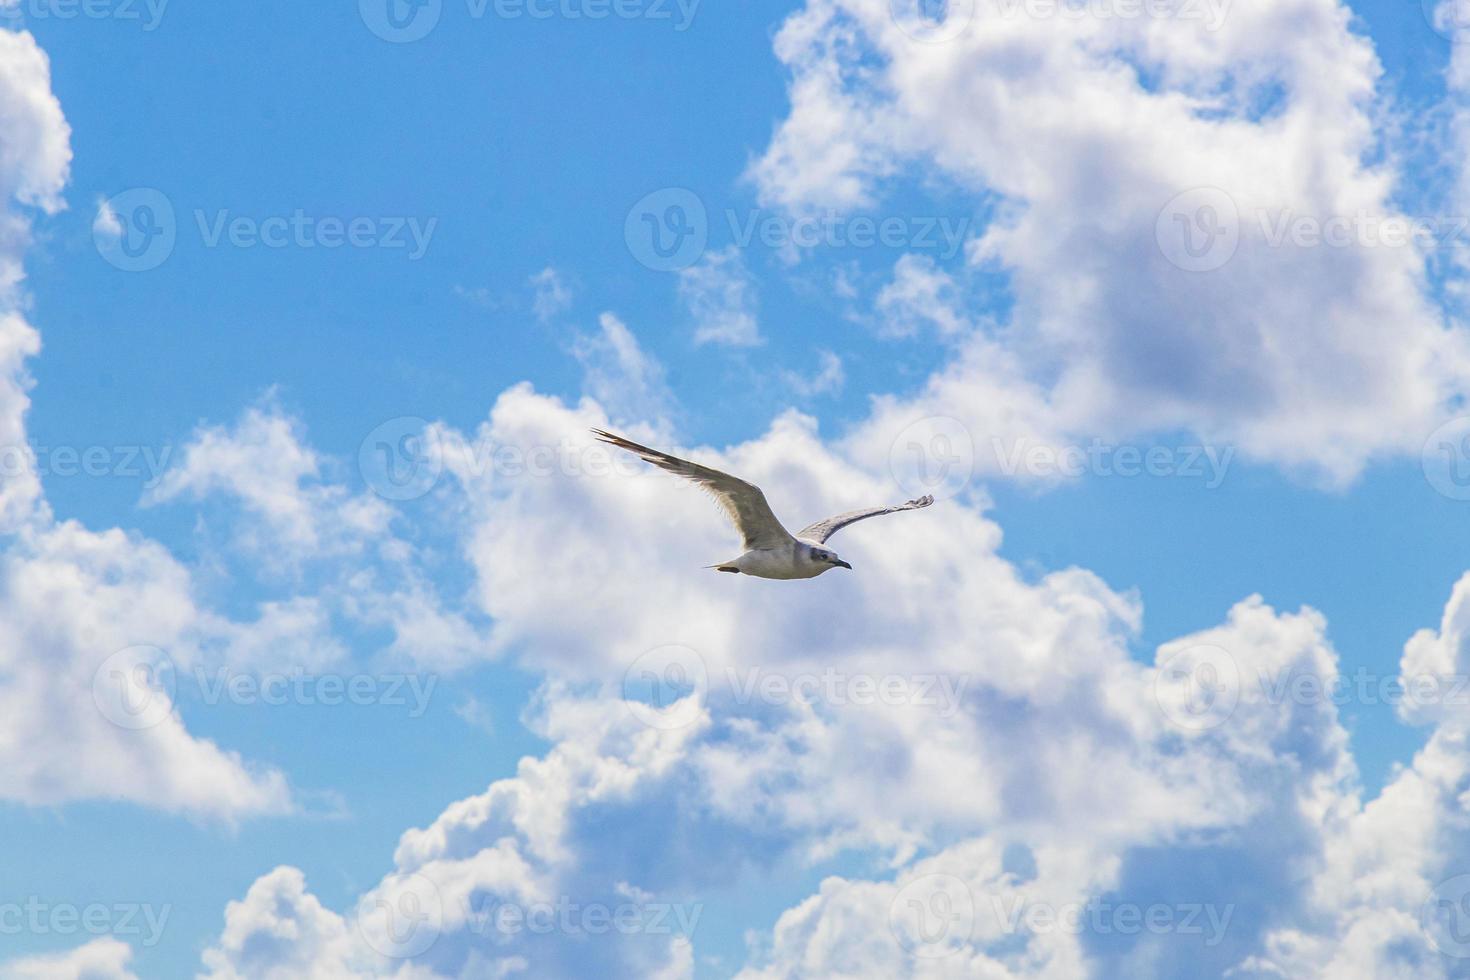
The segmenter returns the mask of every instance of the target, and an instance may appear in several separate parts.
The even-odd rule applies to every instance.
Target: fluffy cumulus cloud
[[[966,273],[1003,275],[1013,302],[1005,322],[981,334],[913,400],[916,414],[952,414],[981,431],[994,420],[997,377],[1039,384],[1036,401],[1013,420],[1011,431],[1098,434],[1191,430],[1326,481],[1350,480],[1371,458],[1417,450],[1454,397],[1465,394],[1466,340],[1429,298],[1423,247],[1390,244],[1401,175],[1385,155],[1375,128],[1381,70],[1369,40],[1354,31],[1349,8],[1335,0],[1127,5],[1137,16],[1078,16],[1068,5],[985,0],[947,4],[948,20],[937,24],[886,0],[812,0],[778,32],[775,51],[792,74],[790,110],[751,172],[767,202],[799,213],[823,208],[879,210],[892,186],[918,172],[967,192],[991,220],[969,244]],[[952,334],[965,325],[938,273],[907,259],[879,298],[894,333],[925,323]]]
[[[1309,610],[1286,614],[1248,597],[1217,627],[1167,644],[1145,663],[1132,654],[1141,604],[1077,568],[1029,580],[996,554],[1000,530],[973,507],[950,502],[896,536],[854,527],[839,547],[862,575],[824,577],[809,591],[753,581],[737,592],[686,568],[720,558],[729,544],[705,498],[665,478],[617,471],[592,440],[567,435],[606,421],[595,402],[572,407],[522,387],[502,394],[479,436],[531,458],[539,447],[559,447],[569,464],[489,479],[459,474],[469,511],[465,540],[499,649],[549,677],[527,720],[554,748],[400,841],[390,874],[351,911],[350,952],[329,955],[366,972],[376,955],[441,976],[526,975],[686,975],[698,946],[701,890],[785,865],[863,854],[873,878],[832,877],[751,944],[748,976],[1195,976],[1202,967],[1220,973],[1260,953],[1267,927],[1311,911],[1309,883],[1330,861],[1323,828],[1345,826],[1357,811],[1355,772],[1332,704],[1274,699],[1278,679],[1307,675],[1330,685],[1337,667],[1321,616]],[[788,415],[753,443],[690,454],[746,474],[777,493],[777,510],[797,522],[884,496],[887,480],[822,443],[809,419]],[[319,906],[299,897],[255,903],[306,920],[288,927],[267,917],[274,935],[324,932]],[[916,910],[952,911],[961,926],[938,941]],[[585,598],[571,609],[535,583],[553,580]],[[1108,910],[1145,909],[1161,925],[1146,930]],[[278,870],[255,887],[292,886],[300,877]],[[244,947],[233,916],[218,949]],[[628,927],[589,927],[590,908]],[[433,941],[416,949],[408,922],[419,922]]]
[[[1404,719],[1432,726],[1424,749],[1366,803],[1333,699],[1339,667],[1323,616],[1244,597],[1215,626],[1146,650],[1138,642],[1144,601],[1077,567],[1027,574],[1000,555],[1002,533],[977,489],[951,494],[930,511],[852,527],[832,543],[858,574],[835,571],[800,588],[689,571],[732,556],[732,538],[699,491],[615,456],[586,429],[618,423],[634,438],[667,441],[672,413],[658,363],[610,312],[572,350],[586,367],[586,398],[573,404],[519,385],[501,393],[475,432],[433,425],[428,444],[448,479],[427,499],[452,513],[473,588],[464,608],[439,596],[388,503],[349,489],[280,409],[257,405],[233,425],[201,427],[153,502],[227,501],[239,553],[283,562],[305,588],[262,603],[256,621],[234,622],[201,605],[194,573],[147,539],[55,521],[29,468],[4,485],[0,596],[0,755],[7,798],[34,805],[106,797],[231,818],[291,808],[285,777],[193,736],[157,688],[151,646],[183,665],[216,656],[247,663],[332,632],[336,620],[390,629],[399,656],[451,667],[499,656],[543,677],[524,722],[552,747],[401,837],[378,882],[346,909],[325,906],[297,868],[263,869],[202,953],[202,975],[219,980],[298,977],[692,976],[700,948],[704,893],[787,868],[844,867],[752,931],[742,977],[1446,977],[1466,974],[1470,708],[1448,698],[1405,706]],[[824,439],[814,418],[788,411],[747,442],[683,452],[762,484],[790,527],[894,496],[890,452],[915,417],[1044,439],[1183,427],[1239,443],[1253,456],[1345,480],[1376,455],[1416,448],[1458,383],[1463,344],[1425,299],[1425,257],[1414,249],[1270,243],[1255,216],[1387,213],[1396,174],[1367,164],[1378,69],[1371,47],[1332,0],[1230,4],[1223,20],[1058,18],[1042,24],[1026,5],[976,0],[974,19],[940,43],[884,0],[812,0],[779,31],[776,52],[791,70],[791,111],[752,170],[768,202],[788,209],[873,207],[898,173],[915,168],[1000,203],[962,270],[902,259],[876,305],[892,333],[940,336],[953,356],[915,396],[875,398],[871,417],[841,439]],[[1229,260],[1205,270],[1158,238],[1169,197],[1206,184],[1226,193],[1239,236]],[[1407,640],[1404,681],[1464,674],[1470,578],[1455,587],[1441,623]],[[21,440],[35,334],[15,313],[0,326],[0,435]],[[6,34],[5,107],[65,135],[29,38]],[[25,206],[54,207],[67,156],[38,134],[21,163],[4,158],[6,192]],[[63,955],[0,965],[16,975],[128,976],[128,948],[104,939]],[[987,265],[1005,272],[1016,302],[1005,324],[967,311],[962,277]],[[697,286],[716,312],[749,307],[720,280]],[[38,749],[60,722],[73,734],[68,757]],[[723,319],[724,343],[750,342],[755,325]],[[127,724],[140,694],[160,715],[146,728]],[[99,701],[98,676],[122,686]]]
[[[99,938],[69,952],[21,958],[0,964],[0,977],[4,980],[138,980],[138,976],[129,969],[133,950],[125,943],[113,938]]]
[[[732,245],[722,250],[708,252],[699,261],[679,273],[679,293],[696,325],[694,337],[696,343],[710,343],[741,347],[755,346],[762,342],[757,319],[757,301],[754,281],[746,267],[743,254],[737,246]]]
[[[284,775],[190,734],[174,708],[163,669],[189,665],[198,655],[213,618],[196,604],[190,573],[158,545],[118,529],[95,531],[55,518],[44,498],[25,430],[30,385],[25,362],[39,351],[39,337],[22,315],[21,258],[34,210],[57,211],[70,159],[69,130],[50,88],[48,62],[28,33],[0,30],[0,125],[7,135],[0,156],[0,417],[0,615],[7,626],[0,640],[0,761],[7,775],[0,798],[40,806],[92,799],[119,800],[227,820],[243,815],[284,812],[292,806]],[[87,963],[117,958],[114,946],[104,945],[78,954],[76,969],[89,976]]]

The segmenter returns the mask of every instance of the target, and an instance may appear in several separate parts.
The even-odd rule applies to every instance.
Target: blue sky
[[[883,2],[628,3],[626,17],[511,16],[447,0],[424,38],[397,44],[373,33],[374,3],[135,6],[107,0],[83,15],[53,0],[21,0],[4,49],[4,264],[25,274],[4,286],[0,433],[32,454],[0,502],[9,652],[1,663],[0,765],[0,908],[144,905],[169,917],[157,938],[110,925],[127,950],[78,929],[11,929],[0,940],[0,976],[62,975],[88,954],[110,963],[108,977],[615,975],[977,975],[983,965],[1056,976],[1338,975],[1337,947],[1380,976],[1464,976],[1465,961],[1418,914],[1470,861],[1464,844],[1456,705],[1407,712],[1373,699],[1243,706],[1204,733],[1173,730],[1156,692],[1169,651],[1223,648],[1241,669],[1462,677],[1470,651],[1456,631],[1470,544],[1464,501],[1438,491],[1420,450],[1464,405],[1463,251],[1401,249],[1270,244],[1251,214],[1418,216],[1453,230],[1466,205],[1464,59],[1415,3],[1235,0],[1214,32],[1180,17],[1108,22],[1002,14],[943,44],[912,41]],[[894,458],[913,424],[962,429],[964,474],[934,510],[850,530],[853,580],[756,584],[700,570],[735,545],[713,510],[664,476],[476,472],[492,447],[588,456],[586,426],[609,423],[751,475],[790,521],[923,490]],[[688,947],[657,932],[611,943],[565,932],[498,943],[442,920],[432,950],[393,957],[353,922],[357,904],[395,891],[416,874],[446,903],[553,899],[701,910]],[[1178,929],[1140,941],[1094,928],[907,946],[883,911],[941,875],[979,906],[1003,892],[1051,907],[1089,900],[1229,906],[1237,924],[1217,946]],[[749,669],[784,676],[835,664],[851,676],[963,676],[971,697],[955,720],[867,715],[852,703],[733,705],[718,679]],[[712,672],[699,723],[664,729],[630,722],[617,686],[641,652],[664,642],[695,650]],[[143,646],[165,650],[180,678],[169,721],[140,735],[103,719],[86,684],[107,657]],[[1085,447],[1096,440],[1181,462],[1196,446],[1230,454],[1222,476],[1007,473],[1003,446]],[[1240,248],[1203,272],[1170,266],[1158,215],[1198,188],[1222,188],[1239,215]],[[371,704],[210,698],[197,677],[279,678],[300,673],[369,682]],[[672,272],[651,267],[638,231],[646,202],[671,235],[669,203],[698,202],[705,248]],[[382,431],[424,439],[437,478],[427,493],[392,500],[371,460]],[[139,271],[117,257],[163,201],[173,248]],[[816,216],[839,229],[811,245],[750,241]],[[854,246],[855,219],[896,222],[893,242]],[[1088,827],[1098,782],[1129,798]],[[364,244],[330,247],[332,222],[361,224]],[[1031,783],[1006,767],[1030,753],[1051,772]],[[1262,841],[1277,826],[1302,867]]]

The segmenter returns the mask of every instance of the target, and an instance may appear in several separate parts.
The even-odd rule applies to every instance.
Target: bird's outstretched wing
[[[755,485],[728,474],[642,445],[601,429],[593,428],[592,432],[602,441],[626,450],[665,470],[695,482],[708,491],[733,522],[742,536],[745,550],[772,548],[791,541],[791,535],[780,523],[771,509],[762,491]]]
[[[832,517],[810,525],[797,533],[797,538],[820,544],[823,543],[839,530],[851,524],[873,517],[909,510],[921,509],[930,506],[935,500],[930,494],[899,505],[856,510]]]

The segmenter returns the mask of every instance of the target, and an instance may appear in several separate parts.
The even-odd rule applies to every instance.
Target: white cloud
[[[0,980],[138,980],[138,976],[129,969],[133,950],[125,943],[110,937],[94,939],[73,951],[19,958],[0,963]]]
[[[841,548],[861,573],[798,591],[697,573],[732,545],[711,504],[665,476],[550,472],[464,485],[470,501],[466,540],[498,646],[549,678],[528,721],[554,748],[481,794],[452,805],[430,826],[404,834],[385,882],[366,896],[392,905],[410,874],[431,882],[443,909],[442,935],[412,963],[445,976],[483,975],[523,965],[534,976],[640,976],[682,963],[687,950],[670,936],[641,935],[594,945],[485,932],[475,913],[497,903],[615,902],[621,893],[686,904],[742,867],[809,865],[852,851],[890,872],[829,880],[753,949],[748,975],[1189,976],[1223,971],[1261,952],[1265,930],[1307,907],[1306,883],[1324,866],[1324,827],[1341,826],[1356,809],[1355,773],[1333,705],[1272,702],[1268,686],[1243,682],[1235,709],[1214,728],[1179,727],[1159,679],[1209,646],[1227,650],[1244,678],[1300,673],[1331,683],[1338,668],[1318,613],[1278,613],[1253,596],[1238,605],[1220,626],[1164,645],[1151,666],[1129,655],[1142,613],[1138,601],[1073,568],[1030,581],[999,556],[1000,530],[976,511],[951,503],[891,525],[850,529]],[[929,961],[904,946],[889,927],[894,897],[925,873],[956,875],[980,898],[996,894],[1028,904],[1157,903],[1156,884],[1207,865],[1218,869],[1200,901],[1270,902],[1263,912],[1238,916],[1213,947],[1188,934],[1149,935],[1102,949],[1078,933],[1018,931],[994,918],[955,957]],[[818,440],[808,419],[782,417],[760,439],[722,451],[686,450],[764,485],[781,515],[798,521],[891,495],[887,480]],[[948,680],[959,693],[949,712],[922,703],[778,702],[750,696],[749,671],[786,680],[832,672],[875,680],[894,673]],[[681,728],[646,727],[623,700],[622,679],[646,651],[672,643],[694,650],[709,681]],[[521,449],[554,444],[605,420],[590,401],[573,409],[519,386],[501,395],[482,436]],[[1029,874],[1008,866],[1011,851],[1029,855]]]
[[[801,397],[808,398],[840,392],[845,380],[845,374],[841,358],[830,350],[820,350],[818,354],[818,368],[812,375],[804,375],[790,371],[782,371],[782,377],[788,386]]]
[[[157,717],[150,727],[129,727],[108,714],[109,697],[117,695],[112,667],[118,652],[145,645],[163,649],[183,668],[198,660],[200,644],[216,619],[196,605],[190,574],[158,545],[120,530],[91,531],[73,522],[57,522],[43,496],[24,428],[30,383],[25,362],[39,350],[39,337],[19,313],[22,252],[29,240],[27,215],[12,209],[15,202],[50,212],[60,209],[70,161],[69,129],[50,90],[49,64],[29,33],[0,30],[0,126],[6,137],[0,150],[0,446],[4,451],[0,495],[0,617],[7,626],[0,638],[0,767],[6,774],[0,797],[27,805],[55,805],[81,800],[109,799],[223,820],[292,809],[285,776],[189,734],[167,693],[134,684],[128,692],[156,697]],[[112,961],[119,951],[104,943],[76,955]],[[125,669],[119,676],[132,685],[137,677]]]
[[[1016,423],[1077,434],[1192,431],[1248,454],[1334,483],[1349,480],[1371,459],[1417,451],[1470,375],[1463,330],[1446,328],[1427,291],[1425,258],[1419,250],[1352,242],[1336,247],[1270,242],[1281,216],[1395,216],[1393,166],[1364,164],[1378,148],[1373,122],[1381,72],[1370,43],[1350,29],[1350,10],[1332,0],[1232,4],[1216,31],[1183,17],[1027,16],[1028,6],[980,0],[970,28],[947,44],[917,43],[897,27],[885,0],[811,0],[779,31],[775,51],[791,73],[791,110],[751,172],[766,203],[792,210],[877,208],[899,175],[925,174],[1001,202],[993,222],[969,250],[975,272],[1005,274],[1015,302],[999,340],[973,339],[1015,359],[1019,379],[1041,386],[1040,418]],[[1188,271],[1170,264],[1156,239],[1161,212],[1175,195],[1199,187],[1222,188],[1233,200],[1240,240],[1232,259],[1211,272]],[[958,388],[984,377],[954,365],[922,396],[926,408],[994,431]],[[947,297],[889,288],[890,301],[906,293],[907,318],[954,326],[961,315]],[[960,364],[994,359],[961,353]]]
[[[109,200],[100,198],[92,228],[94,235],[117,239],[122,236],[124,229],[120,219]]]
[[[623,419],[661,417],[668,412],[672,397],[664,381],[664,369],[657,359],[643,350],[634,334],[621,319],[608,311],[599,316],[600,333],[579,335],[571,350],[584,369],[583,389],[616,416]]]
[[[747,347],[762,344],[757,317],[758,301],[754,282],[745,266],[744,255],[737,246],[732,245],[723,250],[706,252],[700,261],[679,272],[679,294],[696,325],[694,339],[697,344],[712,343],[729,346]]]
[[[144,499],[150,505],[186,497],[197,500],[218,492],[236,499],[256,521],[240,528],[241,543],[264,560],[301,560],[361,552],[369,542],[384,535],[392,513],[383,502],[367,494],[352,495],[343,486],[323,481],[319,456],[304,442],[297,423],[272,407],[253,407],[231,428],[210,425],[199,429],[185,448],[181,463],[169,469]]]
[[[880,332],[893,336],[911,336],[924,324],[930,324],[941,336],[950,337],[959,335],[969,330],[969,323],[960,308],[953,278],[939,268],[932,258],[911,254],[901,257],[895,264],[893,279],[880,290],[876,301]]]
[[[542,323],[548,322],[571,307],[572,294],[570,289],[564,282],[559,272],[554,268],[549,266],[530,278],[530,283],[534,290],[533,312]]]

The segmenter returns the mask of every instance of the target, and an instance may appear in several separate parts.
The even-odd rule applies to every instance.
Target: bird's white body
[[[599,440],[629,451],[665,470],[700,485],[710,493],[741,534],[745,551],[735,559],[707,567],[726,572],[778,580],[811,579],[834,567],[853,568],[826,546],[826,541],[839,530],[851,524],[877,516],[928,507],[933,503],[933,496],[923,496],[900,505],[851,511],[811,524],[794,535],[787,531],[774,514],[759,487],[729,474],[634,442],[601,429],[592,430]]]
[[[829,562],[816,560],[813,556],[814,546],[809,543],[794,539],[790,544],[772,548],[752,549],[729,561],[720,563],[714,567],[722,571],[731,570],[755,577],[784,580],[813,578],[836,566]]]

